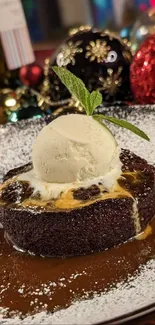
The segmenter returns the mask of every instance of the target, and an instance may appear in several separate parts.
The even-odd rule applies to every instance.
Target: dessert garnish
[[[103,124],[103,120],[113,123],[123,128],[125,128],[131,131],[137,135],[148,141],[150,141],[149,137],[141,130],[137,127],[129,122],[125,120],[119,119],[112,117],[106,116],[102,114],[94,114],[95,109],[100,105],[102,104],[102,97],[101,93],[97,90],[90,93],[85,86],[82,80],[65,68],[56,66],[52,68],[54,69],[53,70],[57,75],[60,79],[63,84],[67,87],[73,97],[78,101],[79,101],[85,110],[87,115],[91,116],[95,119],[101,122],[105,128],[105,124]]]

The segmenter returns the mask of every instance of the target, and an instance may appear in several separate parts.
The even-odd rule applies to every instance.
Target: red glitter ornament
[[[130,79],[131,89],[133,93],[134,97],[137,101],[138,103],[143,104],[151,104],[155,103],[155,35],[152,35],[144,41],[144,42],[136,54],[134,58],[130,67]]]
[[[30,87],[34,87],[38,85],[41,81],[43,77],[43,70],[38,64],[34,63],[27,66],[24,66],[20,69],[19,74],[20,79],[23,84]]]

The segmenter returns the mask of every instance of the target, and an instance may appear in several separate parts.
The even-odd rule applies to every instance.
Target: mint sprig
[[[129,122],[125,120],[118,119],[114,117],[104,116],[106,115],[100,114],[96,114],[98,115],[93,115],[93,118],[98,121],[100,121],[105,120],[122,127],[123,128],[125,128],[131,131],[140,137],[148,141],[150,141],[149,137],[141,130],[137,127]]]
[[[61,67],[55,67],[57,66],[53,67],[53,71],[57,74],[61,81],[66,87],[74,98],[78,101],[79,101],[85,110],[87,115],[92,115],[94,111],[97,106],[101,105],[102,101],[102,96],[100,92],[98,91],[94,91],[91,93],[88,91],[83,82],[83,81],[65,68]]]
[[[100,92],[98,91],[94,91],[90,93],[85,86],[85,85],[81,79],[77,77],[72,73],[65,68],[56,66],[52,68],[53,70],[57,75],[60,79],[61,81],[66,87],[74,98],[78,101],[79,101],[82,106],[85,110],[87,115],[91,116],[96,120],[101,123],[102,123],[105,128],[105,126],[102,121],[105,120],[129,130],[145,140],[150,141],[149,137],[141,130],[137,127],[129,122],[125,120],[121,120],[114,117],[111,117],[100,114],[93,115],[94,111],[98,106],[102,104],[102,96]]]

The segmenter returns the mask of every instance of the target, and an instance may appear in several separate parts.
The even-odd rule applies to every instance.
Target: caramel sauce
[[[101,191],[101,195],[96,198],[96,197],[86,201],[75,200],[73,196],[73,189],[71,189],[67,192],[62,193],[58,199],[56,200],[47,200],[49,201],[43,200],[36,200],[32,198],[26,200],[22,202],[21,206],[24,207],[42,207],[50,211],[58,209],[59,210],[63,210],[81,208],[89,205],[102,200],[119,198],[128,197],[132,197],[131,193],[117,183],[115,187],[113,188],[112,192],[102,193],[104,190],[103,186],[99,186]],[[121,175],[125,175],[125,173]],[[131,173],[129,174],[133,174],[135,173]]]
[[[136,239],[139,240],[144,240],[145,239],[152,234],[152,230],[153,231],[151,226],[149,225],[148,224],[144,231],[136,236]]]
[[[68,258],[46,258],[34,256],[16,251],[12,246],[8,244],[4,238],[4,232],[0,229],[0,277],[1,281],[0,290],[2,291],[0,297],[0,307],[9,308],[8,314],[12,311],[20,312],[24,315],[28,313],[34,313],[40,311],[45,308],[49,311],[54,311],[60,308],[64,308],[72,304],[73,301],[81,298],[88,299],[92,297],[94,292],[99,293],[103,292],[113,285],[121,281],[125,281],[129,274],[133,275],[140,265],[145,263],[155,255],[155,218],[144,232],[143,240],[132,240],[117,247],[105,251],[84,256]]]
[[[70,209],[81,208],[92,204],[99,201],[108,199],[126,197],[132,197],[130,193],[118,185],[115,190],[114,192],[106,193],[103,194],[97,198],[86,201],[74,200],[73,195],[72,189],[67,192],[62,194],[58,199],[54,201],[54,200],[49,201],[37,200],[31,198],[24,201],[21,205],[23,207],[37,207],[37,206],[46,208],[49,211],[58,209],[59,210],[65,210]]]
[[[58,209],[72,209],[84,207],[99,201],[108,199],[124,197],[131,197],[131,194],[127,191],[117,184],[116,188],[115,188],[114,192],[106,193],[103,194],[97,198],[91,200],[85,201],[87,202],[83,201],[76,200],[73,198],[73,194],[72,190],[70,190],[66,193],[63,193],[61,197],[55,201],[55,207]]]
[[[73,196],[73,189],[71,189],[67,192],[62,193],[56,200],[51,199],[51,200],[36,199],[32,197],[29,198],[24,200],[21,204],[18,204],[17,208],[19,207],[26,208],[30,207],[31,208],[41,207],[45,209],[47,209],[47,211],[59,210],[63,210],[81,208],[92,204],[98,201],[102,200],[119,198],[128,197],[132,197],[131,193],[124,188],[118,182],[113,188],[111,192],[103,193],[102,192],[104,192],[104,187],[101,185],[99,186],[101,191],[100,196],[90,199],[86,201],[75,200]],[[135,172],[125,172],[127,173],[122,173],[121,179],[125,178],[126,175],[131,177],[133,183],[136,179],[137,173]],[[7,181],[1,185],[1,190],[9,184],[12,183],[17,180],[17,176],[12,179]],[[1,200],[0,205],[4,204]]]

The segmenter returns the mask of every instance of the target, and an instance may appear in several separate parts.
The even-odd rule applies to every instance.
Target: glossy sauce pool
[[[47,258],[29,255],[15,250],[4,238],[4,231],[0,229],[0,305],[3,309],[8,308],[6,315],[10,317],[13,313],[20,315],[33,314],[40,311],[45,310],[52,312],[70,306],[74,300],[89,299],[93,297],[94,293],[100,293],[108,291],[111,287],[116,285],[119,281],[124,281],[138,269],[140,265],[144,264],[149,260],[155,256],[155,217],[150,226],[142,236],[117,247],[103,252],[95,253],[85,256],[66,258]]]

